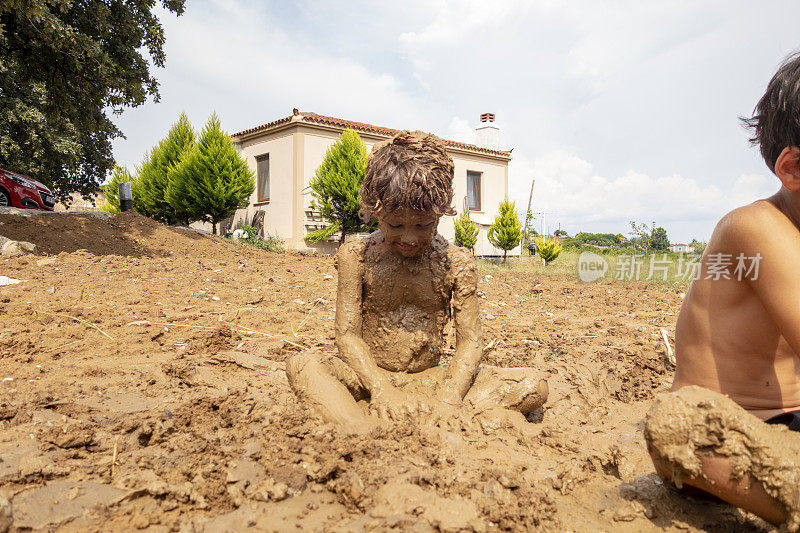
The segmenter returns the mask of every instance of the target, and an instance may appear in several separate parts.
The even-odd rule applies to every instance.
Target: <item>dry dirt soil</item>
[[[422,420],[400,424],[359,437],[345,436],[303,409],[289,389],[284,371],[286,357],[305,350],[332,351],[336,277],[332,257],[269,253],[191,231],[168,228],[131,213],[104,218],[67,214],[0,216],[0,235],[37,244],[37,255],[0,260],[0,274],[23,281],[0,289],[0,498],[10,501],[12,530],[101,531],[120,530],[173,531],[432,531],[765,531],[768,525],[720,502],[682,497],[658,480],[648,460],[642,434],[643,418],[655,394],[666,390],[673,374],[659,330],[663,327],[671,336],[684,288],[617,282],[583,284],[571,278],[507,272],[482,277],[480,285],[486,363],[502,366],[533,366],[548,376],[551,398],[523,427],[437,427]],[[0,503],[0,525],[10,506]]]

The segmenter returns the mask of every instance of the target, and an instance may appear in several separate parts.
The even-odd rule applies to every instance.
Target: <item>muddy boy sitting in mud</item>
[[[379,229],[365,238],[350,238],[337,253],[338,283],[335,325],[337,355],[300,354],[287,361],[287,373],[291,386],[300,398],[329,421],[357,430],[374,426],[375,418],[397,421],[430,413],[436,416],[457,413],[463,405],[481,411],[503,408],[527,414],[543,404],[548,394],[547,384],[531,369],[505,369],[486,367],[478,369],[483,350],[479,317],[476,264],[469,250],[451,245],[436,232],[441,215],[452,215],[454,166],[441,140],[427,133],[402,131],[389,141],[373,147],[361,189],[362,216],[376,216]],[[456,347],[450,366],[438,365],[443,349],[443,330],[449,317],[454,321]],[[367,400],[369,414],[357,402],[361,400]]]
[[[744,121],[755,130],[753,141],[758,143],[766,163],[782,183],[777,194],[730,212],[718,223],[705,252],[700,273],[687,293],[676,326],[677,369],[671,393],[659,397],[647,417],[645,435],[657,472],[679,486],[690,486],[716,496],[793,531],[800,529],[800,284],[798,270],[800,266],[800,55],[788,59],[770,82],[751,119]],[[727,275],[720,275],[721,267],[728,267]]]

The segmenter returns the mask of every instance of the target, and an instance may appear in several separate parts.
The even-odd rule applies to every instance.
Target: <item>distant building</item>
[[[676,253],[690,253],[694,251],[693,246],[688,244],[669,244],[669,250]]]
[[[316,245],[309,245],[303,240],[307,234],[328,224],[311,206],[312,199],[308,186],[328,149],[345,129],[354,129],[369,149],[376,143],[391,138],[399,130],[295,110],[291,115],[232,135],[233,140],[256,176],[257,185],[247,208],[237,211],[231,224],[244,220],[250,223],[257,214],[263,219],[264,232],[283,238],[289,250],[316,249],[325,253],[336,252],[338,234]],[[455,166],[454,205],[459,214],[467,204],[472,218],[479,225],[480,235],[474,251],[479,255],[502,255],[503,251],[493,247],[487,240],[486,231],[498,212],[499,203],[508,195],[508,164],[511,159],[511,151],[499,150],[499,130],[491,113],[484,113],[476,133],[476,144],[444,140]],[[454,238],[453,217],[445,216],[439,223],[438,232],[452,242]],[[509,254],[520,255],[518,247]]]

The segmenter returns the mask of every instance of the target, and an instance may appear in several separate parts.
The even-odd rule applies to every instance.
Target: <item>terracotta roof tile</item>
[[[282,118],[268,123],[233,134],[232,137],[235,137],[249,134],[268,129],[274,126],[291,121],[292,116],[288,117]]]
[[[339,127],[345,129],[350,128],[361,132],[370,133],[392,137],[400,130],[331,117],[311,112],[298,112],[297,115],[301,116],[303,121],[322,124]],[[487,148],[480,147],[476,145],[443,139],[445,145],[477,152],[508,157],[511,155],[511,151],[496,150]],[[237,137],[267,130],[275,126],[290,122],[294,115],[286,117],[252,128],[233,134],[232,137]]]

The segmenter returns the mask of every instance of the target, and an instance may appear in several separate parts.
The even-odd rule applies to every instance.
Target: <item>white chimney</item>
[[[495,124],[495,115],[492,113],[483,113],[480,117],[480,123],[476,130],[476,142],[477,146],[495,150],[499,150],[500,146],[500,136],[499,129]]]

